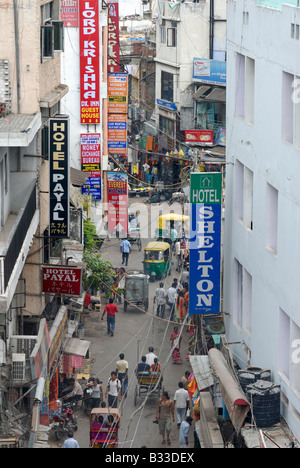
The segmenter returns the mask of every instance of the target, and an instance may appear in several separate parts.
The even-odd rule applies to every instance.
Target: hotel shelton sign
[[[193,315],[206,314],[219,314],[220,310],[220,282],[221,248],[221,224],[222,202],[222,173],[191,173],[191,196],[190,200],[191,206],[190,249],[190,275],[189,298],[189,313]]]
[[[50,233],[50,237],[58,237],[65,238],[69,236],[69,152],[68,135],[69,122],[68,118],[52,118],[49,124],[49,172],[50,176],[49,187],[49,203],[50,215],[49,219]]]

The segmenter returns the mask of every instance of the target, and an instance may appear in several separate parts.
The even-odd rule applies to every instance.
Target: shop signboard
[[[214,132],[211,130],[185,130],[185,141],[186,143],[197,144],[203,146],[210,146],[214,144]]]
[[[49,120],[49,215],[50,237],[65,238],[69,236],[69,118],[54,118]]]
[[[199,82],[204,83],[221,85],[226,86],[226,61],[221,61],[199,58],[193,58],[193,80]]]
[[[109,153],[114,154],[126,154],[127,148],[127,114],[108,114],[108,147]]]
[[[126,173],[112,172],[107,172],[107,183],[108,205],[108,230],[112,233],[119,233],[120,237],[128,233],[128,177]]]
[[[89,172],[90,175],[82,187],[82,194],[87,194],[91,195],[93,199],[101,200],[101,143],[100,134],[96,133],[89,133],[87,134],[81,134],[81,166],[83,172]]]
[[[99,5],[98,0],[88,0],[90,1],[81,0],[79,3],[79,40],[80,46],[79,50],[80,60],[80,98],[81,120],[81,124],[96,124],[100,123],[100,70],[99,59],[101,55],[99,39]]]
[[[82,269],[80,268],[69,267],[59,266],[51,267],[53,266],[43,266],[42,269],[42,292],[46,293],[59,294],[70,296],[81,296],[82,278]]]
[[[222,202],[222,173],[213,173],[200,172],[191,174],[190,203],[191,220],[190,229],[190,259],[189,310],[190,315],[200,315],[219,314],[220,310],[220,279],[221,257],[221,224]]]
[[[108,58],[108,73],[118,73],[120,70],[120,51],[119,28],[119,0],[110,0],[107,2],[108,12],[108,48],[110,52]]]
[[[127,114],[128,84],[128,75],[125,73],[114,73],[108,75],[108,114]]]
[[[60,0],[60,20],[65,22],[64,23],[64,27],[79,27],[78,8],[79,0]]]

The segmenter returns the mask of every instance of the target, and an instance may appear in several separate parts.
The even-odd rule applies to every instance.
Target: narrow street
[[[122,304],[118,305],[119,311],[117,315],[115,332],[113,337],[107,335],[106,317],[101,321],[105,300],[102,301],[100,314],[94,311],[85,316],[85,339],[90,341],[91,375],[98,377],[102,382],[104,393],[111,371],[115,370],[115,365],[120,353],[124,353],[129,365],[129,384],[128,397],[122,400],[120,408],[122,417],[119,435],[119,448],[139,448],[143,446],[150,448],[164,448],[157,424],[153,424],[158,401],[158,393],[151,396],[141,410],[137,411],[144,401],[145,397],[138,397],[136,407],[134,403],[134,395],[137,382],[134,372],[135,367],[143,355],[147,354],[149,346],[153,346],[162,366],[166,363],[169,357],[171,348],[170,336],[175,324],[166,320],[169,309],[167,305],[164,320],[156,317],[154,312],[153,299],[158,282],[149,283],[149,308],[147,314],[137,307],[129,307],[125,313]],[[182,364],[173,364],[170,358],[165,368],[163,379],[163,389],[167,391],[172,399],[178,387],[178,383],[186,370],[192,371],[190,365],[186,359],[188,348],[187,342],[188,334],[184,329],[182,336],[181,352]],[[113,267],[121,267],[121,256],[118,239],[105,240],[101,250],[102,258],[110,261]],[[79,406],[77,414],[79,421],[79,428],[74,437],[78,440],[80,447],[85,448],[89,447],[89,425],[88,418]],[[135,270],[143,270],[143,249],[151,239],[142,239],[143,247],[140,253],[137,246],[133,246],[126,271]],[[179,447],[179,430],[176,426],[176,413],[170,438],[172,443],[170,450]],[[179,275],[174,264],[171,276],[164,279],[165,289],[169,288],[173,279]],[[190,444],[192,448],[193,438],[191,429],[190,436]],[[55,447],[60,447],[63,441],[54,443]],[[141,218],[141,226],[145,226],[146,220]]]

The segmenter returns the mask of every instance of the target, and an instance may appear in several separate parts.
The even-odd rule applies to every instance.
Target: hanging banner
[[[191,174],[190,210],[191,216],[190,239],[190,264],[189,268],[190,272],[189,279],[189,312],[191,315],[208,314],[220,314],[220,279],[221,257],[221,230],[222,208],[222,173],[207,173],[201,172]]]
[[[81,119],[81,124],[95,124],[100,123],[100,68],[99,61],[101,54],[99,43],[99,10],[98,0],[91,0],[87,1],[81,0],[79,3],[79,30],[80,52],[80,97]]]
[[[114,154],[126,154],[127,150],[127,114],[108,114],[108,147],[109,153]]]
[[[50,237],[60,237],[62,238],[69,237],[69,150],[69,118],[54,118],[49,120],[49,174],[50,178],[49,183],[49,221]]]
[[[108,205],[108,230],[113,233],[114,232],[118,232],[120,237],[128,233],[128,177],[126,173],[108,172],[107,175],[107,183]]]
[[[119,73],[116,73],[108,75],[108,113],[117,114],[127,114],[127,102],[128,88],[128,75],[123,73],[123,74]]]
[[[119,28],[119,0],[110,0],[107,2],[108,10],[108,48],[110,51],[108,58],[108,73],[118,73],[120,70],[120,51]]]

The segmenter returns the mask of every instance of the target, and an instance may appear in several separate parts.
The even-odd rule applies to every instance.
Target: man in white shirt
[[[175,392],[174,401],[175,406],[176,410],[177,420],[177,426],[179,427],[186,417],[186,412],[189,406],[189,395],[188,391],[184,389],[184,385],[183,382],[179,382],[178,385],[179,389]]]
[[[189,431],[193,421],[193,418],[191,417],[187,417],[186,421],[183,421],[180,426],[180,430],[179,437],[180,448],[188,448],[189,444]]]
[[[153,350],[154,351],[153,347],[149,347],[149,352],[150,353],[146,354],[146,365],[147,363],[150,367],[152,367],[150,366],[154,364],[154,359],[158,357],[154,354]]]
[[[174,282],[171,287],[168,289],[167,294],[167,301],[170,308],[170,321],[172,321],[174,317],[175,307],[176,289],[176,285]]]
[[[164,283],[161,282],[159,285],[159,288],[156,289],[156,292],[154,298],[154,303],[157,303],[157,307],[156,316],[163,318],[164,317],[166,301],[166,296],[167,296],[166,292],[164,288]]]
[[[119,379],[117,377],[117,373],[113,371],[112,373],[111,371],[111,377],[108,381],[108,383],[106,391],[105,396],[108,400],[108,407],[115,408],[117,408],[118,402],[118,400],[121,401],[121,383]]]

